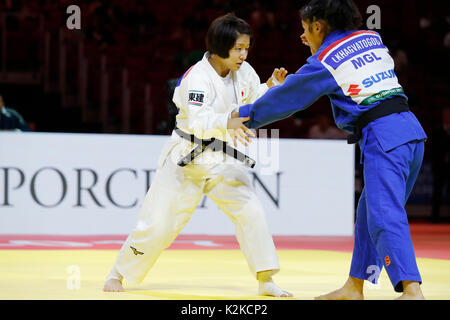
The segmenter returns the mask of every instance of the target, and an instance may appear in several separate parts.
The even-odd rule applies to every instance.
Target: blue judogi
[[[358,204],[355,232],[355,242],[350,275],[356,278],[377,281],[379,277],[373,277],[375,265],[381,270],[384,265],[396,292],[403,291],[401,280],[422,282],[416,263],[407,217],[404,207],[420,170],[424,152],[424,142],[427,137],[421,125],[411,111],[392,114],[372,121],[362,131],[362,137],[359,142],[361,153],[361,161],[364,165],[364,176],[365,186]],[[394,63],[377,32],[369,31],[333,31],[324,41],[317,53],[308,58],[306,64],[294,74],[288,75],[283,85],[273,87],[262,97],[252,104],[243,106],[238,110],[241,117],[250,117],[249,127],[258,128],[278,120],[288,117],[297,111],[305,109],[322,96],[327,95],[331,102],[334,119],[338,127],[349,132],[354,132],[357,119],[366,111],[375,107],[384,100],[399,96],[406,98],[394,72]]]

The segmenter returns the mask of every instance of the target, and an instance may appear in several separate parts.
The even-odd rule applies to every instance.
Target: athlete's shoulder
[[[195,64],[190,67],[179,79],[177,85],[177,87],[181,85],[182,84],[205,82],[207,78],[206,73],[207,75],[207,70],[203,64],[202,60]]]
[[[206,71],[205,66],[204,67],[202,61],[198,61],[197,63],[193,65],[187,70],[183,76],[183,78],[191,78],[189,79],[201,77]]]
[[[239,70],[238,71],[240,74],[247,75],[251,73],[257,74],[254,68],[246,61],[244,61],[241,66]]]
[[[362,30],[356,30],[358,31],[333,32],[327,37],[315,56],[316,60],[318,61],[329,69],[336,70],[346,62],[353,59],[362,54],[369,54],[375,50],[387,50],[381,39],[380,35],[376,31]]]
[[[254,70],[254,69],[249,62],[245,61],[242,64],[240,69],[243,70]]]

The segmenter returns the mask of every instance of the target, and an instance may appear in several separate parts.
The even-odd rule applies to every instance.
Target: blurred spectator
[[[308,138],[315,139],[346,139],[347,135],[349,134],[342,130],[341,130],[331,123],[330,119],[325,115],[320,115],[317,124],[312,125],[308,133]]]
[[[450,197],[450,108],[444,108],[442,111],[442,121],[440,126],[433,128],[431,138],[432,167],[433,179],[432,210],[432,217],[433,221],[439,221],[441,217],[441,207],[443,203],[449,205]],[[446,195],[443,193],[446,189]]]
[[[450,49],[450,32],[447,32],[447,33],[444,37],[443,43],[445,48]]]
[[[129,27],[130,25],[136,31],[141,33],[148,32],[152,31],[156,26],[158,22],[156,17],[148,5],[144,2],[141,1],[137,3],[135,10],[131,11],[127,17]],[[114,13],[115,18],[121,13],[117,7]]]
[[[203,0],[187,1],[183,7],[173,0],[159,2],[142,0],[125,1],[83,0],[74,3],[70,0],[51,1],[31,0],[0,0],[0,12],[21,14],[6,16],[6,48],[12,52],[41,52],[42,48],[30,49],[31,44],[22,50],[12,39],[29,24],[22,23],[21,17],[26,13],[44,14],[44,31],[50,31],[50,57],[55,57],[50,64],[50,75],[52,83],[58,81],[58,30],[65,25],[66,9],[70,4],[79,4],[82,14],[82,29],[78,32],[65,30],[64,39],[67,46],[75,46],[79,37],[83,35],[89,70],[93,70],[98,64],[99,54],[105,53],[108,57],[106,68],[111,77],[135,56],[138,60],[144,58],[149,64],[140,66],[142,73],[151,75],[146,79],[137,78],[132,81],[145,81],[152,85],[154,105],[164,111],[168,93],[163,84],[173,78],[177,78],[203,56],[206,30],[211,21],[225,12],[233,12],[253,25],[255,51],[251,53],[252,63],[262,79],[267,77],[276,63],[294,73],[309,55],[309,50],[297,39],[302,32],[297,10],[308,1],[278,0],[253,0],[249,1],[231,0]],[[379,31],[388,33],[393,41],[388,47],[392,50],[399,81],[409,98],[409,103],[415,110],[427,129],[435,124],[430,122],[431,105],[447,106],[446,100],[447,94],[438,86],[445,86],[448,67],[448,49],[450,45],[450,17],[439,3],[431,3],[419,10],[410,10],[413,29],[406,32],[400,16],[394,22],[388,14],[394,8],[410,5],[406,0],[402,0],[400,5],[383,7],[383,28]],[[307,118],[298,118],[274,124],[286,138],[307,138],[310,121],[315,118],[315,113]],[[35,70],[34,65],[30,65],[30,59],[18,54],[10,55],[6,64],[10,68],[13,57],[23,69]],[[342,138],[346,135],[331,123],[325,131],[321,131],[318,124],[311,134],[324,138],[334,131]],[[91,89],[87,95],[88,105],[99,105],[98,89]],[[67,72],[68,82],[76,93],[78,72]],[[166,121],[170,128],[171,120],[164,114],[158,114],[154,121]],[[368,2],[363,0],[361,9],[365,9]],[[117,90],[109,89],[110,94],[119,94]],[[73,51],[68,50],[68,56],[74,56]],[[436,102],[430,101],[429,96],[435,97]],[[321,101],[316,101],[316,110]],[[330,110],[326,101],[326,110]]]
[[[88,25],[86,28],[86,36],[97,44],[99,48],[105,48],[109,46],[117,44],[114,35],[117,31],[117,26],[124,22],[123,21],[119,6],[107,6],[99,1],[95,1],[89,4],[88,11]]]
[[[28,125],[21,115],[15,110],[4,105],[3,97],[0,94],[0,130],[6,130],[27,131],[31,131]]]
[[[178,53],[174,55],[174,61],[177,66],[181,68],[182,72],[184,72],[197,62],[201,60],[204,54],[204,50],[199,49],[194,47],[194,44],[192,40],[191,33],[188,31],[184,31],[185,34],[180,41],[183,45],[183,49],[178,51]]]
[[[250,23],[253,29],[253,33],[264,33],[275,29],[276,27],[275,19],[275,15],[272,8],[269,3],[263,3],[260,1],[255,1],[253,10],[250,15]]]
[[[277,10],[274,12],[276,21],[276,26],[279,32],[286,34],[292,33],[292,30],[294,30],[300,34],[301,34],[300,28],[301,29],[297,14],[299,8],[294,9],[291,3],[287,0],[278,0],[277,3]]]
[[[0,3],[2,9],[9,12],[16,12],[20,10],[21,1],[20,3],[20,1],[6,0],[5,0]]]
[[[401,49],[399,49],[394,52],[394,57],[393,57],[395,64],[396,72],[397,74],[402,72],[406,70],[408,67],[408,56],[405,50]]]
[[[204,10],[205,10],[202,4],[198,4],[192,11],[194,11],[186,17],[183,21],[181,25],[183,29],[186,29],[193,33],[205,33],[209,26],[208,20],[206,18],[203,14]]]
[[[203,13],[207,18],[209,24],[215,19],[224,13],[224,12],[227,8],[228,4],[228,1],[222,0],[204,0],[202,3],[205,9]]]
[[[412,79],[411,83],[412,82],[420,80],[416,78],[419,76],[415,74],[413,68],[410,68],[409,64],[409,60],[408,53],[403,48],[399,48],[393,51],[392,55],[395,65],[395,72],[397,76],[399,82],[408,98],[408,103],[411,107],[416,109],[421,106],[420,100],[418,96],[415,91],[411,87],[409,79]]]

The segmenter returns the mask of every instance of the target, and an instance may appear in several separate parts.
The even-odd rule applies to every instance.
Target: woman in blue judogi
[[[301,37],[303,43],[310,47],[312,54],[305,65],[294,74],[288,76],[283,85],[271,89],[253,104],[243,106],[232,116],[250,117],[249,124],[250,128],[258,128],[291,115],[308,107],[321,96],[327,95],[330,100],[335,121],[338,127],[351,133],[348,143],[359,142],[364,170],[365,187],[359,200],[355,230],[355,242],[349,278],[342,288],[322,296],[317,299],[363,299],[363,280],[372,280],[376,283],[378,277],[374,277],[374,270],[385,268],[396,292],[403,292],[402,299],[423,298],[420,286],[422,281],[416,262],[406,213],[404,207],[418,174],[422,162],[426,135],[419,122],[409,110],[406,97],[394,71],[394,63],[379,34],[372,31],[356,30],[361,24],[361,17],[352,0],[313,0],[300,11],[304,32]]]

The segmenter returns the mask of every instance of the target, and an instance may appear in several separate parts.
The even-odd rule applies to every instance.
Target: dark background
[[[299,38],[302,32],[298,11],[307,1],[275,0],[224,1],[124,0],[100,1],[0,0],[0,91],[6,106],[16,109],[29,124],[33,131],[147,134],[169,134],[173,128],[176,109],[171,102],[172,85],[188,68],[202,57],[205,49],[204,40],[208,26],[216,17],[231,11],[251,24],[254,34],[254,42],[248,60],[259,74],[262,81],[266,81],[275,67],[285,67],[291,74],[299,69],[310,55],[309,48],[302,45]],[[355,0],[364,20],[364,29],[371,14],[366,11],[371,4],[381,8],[381,28],[374,30],[380,33],[396,63],[396,73],[409,98],[411,108],[421,122],[428,136],[423,166],[407,207],[409,218],[430,220],[436,222],[447,221],[450,216],[449,205],[450,112],[449,85],[450,15],[449,5],[439,1],[397,1]],[[310,128],[319,122],[320,116],[327,118],[330,126],[334,127],[328,98],[321,98],[308,109],[265,128],[279,128],[281,138],[314,138],[309,133]],[[70,14],[65,11],[72,4],[81,8],[81,30],[70,30],[65,26]],[[360,168],[356,162],[356,193],[361,189]]]

